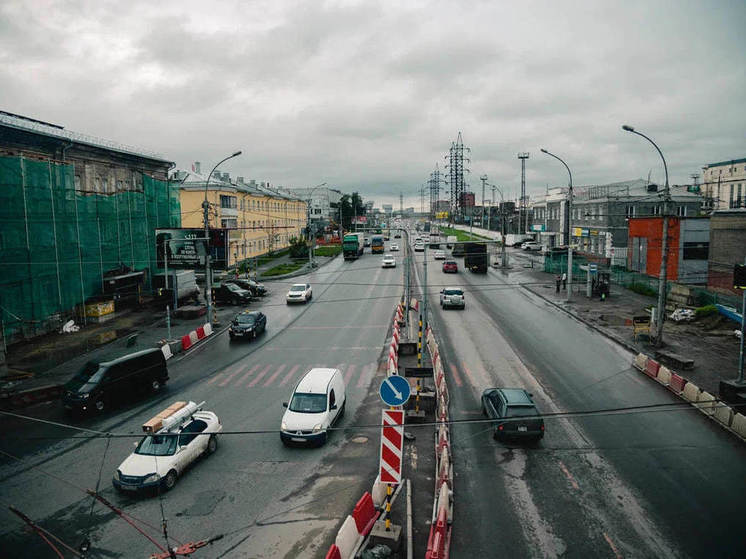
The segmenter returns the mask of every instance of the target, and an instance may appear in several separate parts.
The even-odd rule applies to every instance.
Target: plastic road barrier
[[[734,415],[733,411],[729,406],[721,405],[715,408],[714,416],[716,420],[727,427],[730,427],[733,421]]]
[[[692,403],[696,403],[698,401],[700,390],[698,386],[688,381],[684,387],[682,395],[684,399]]]
[[[666,366],[661,366],[658,371],[658,375],[656,379],[658,382],[666,386],[670,384],[671,376],[671,372]]]
[[[641,371],[645,370],[646,364],[648,359],[646,355],[642,353],[639,353],[635,358],[633,363],[635,367],[636,368]]]
[[[643,371],[645,374],[655,379],[657,376],[660,365],[659,363],[652,359],[648,359],[646,363],[645,368]]]
[[[696,406],[698,409],[707,415],[713,415],[714,413],[715,407],[718,403],[715,397],[711,394],[705,391],[703,391],[699,394]]]
[[[684,390],[687,383],[686,379],[677,374],[672,372],[668,388],[676,394],[681,394]]]

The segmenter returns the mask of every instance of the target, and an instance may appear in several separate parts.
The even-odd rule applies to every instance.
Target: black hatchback
[[[231,340],[238,338],[254,339],[266,330],[267,318],[262,312],[256,311],[245,311],[237,315],[232,321],[229,327],[229,335]]]
[[[226,282],[228,283],[232,283],[245,290],[250,292],[253,297],[264,297],[267,293],[266,287],[262,284],[250,279],[233,279]]]
[[[543,438],[545,430],[544,423],[532,399],[532,394],[523,389],[517,388],[491,388],[484,391],[482,395],[482,411],[488,417],[495,420],[493,424],[494,428],[493,437],[497,439],[508,438],[530,438],[539,439]]]

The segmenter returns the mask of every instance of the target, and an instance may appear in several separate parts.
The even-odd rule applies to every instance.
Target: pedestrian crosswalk
[[[375,362],[364,364],[337,363],[332,365],[315,363],[290,365],[285,363],[247,363],[239,362],[214,373],[203,382],[208,385],[223,388],[237,389],[241,388],[254,389],[291,385],[298,381],[305,372],[315,367],[333,367],[341,370],[347,388],[364,388],[376,374],[383,374],[386,364]]]

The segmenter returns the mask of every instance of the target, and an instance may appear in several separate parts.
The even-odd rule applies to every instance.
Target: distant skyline
[[[399,192],[404,193],[404,207],[420,208],[419,190],[437,164],[445,171],[445,155],[460,131],[471,152],[469,184],[481,204],[481,174],[504,188],[506,198],[515,198],[520,186],[519,152],[530,152],[526,176],[529,195],[568,183],[564,166],[538,151],[543,147],[563,158],[571,168],[575,185],[600,184],[641,178],[663,183],[663,168],[654,147],[620,128],[628,123],[654,139],[667,158],[671,184],[689,184],[704,164],[746,157],[746,74],[744,68],[746,5],[742,0],[711,2],[592,1],[499,3],[489,2],[244,1],[116,2],[109,0],[7,0],[0,5],[0,78],[3,110],[61,125],[67,129],[158,152],[188,171],[195,160],[208,169],[236,149],[244,153],[222,166],[220,171],[285,187],[306,187],[324,183],[345,192],[358,191],[367,200],[399,207]]]

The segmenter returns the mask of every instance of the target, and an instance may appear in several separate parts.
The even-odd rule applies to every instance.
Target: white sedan
[[[133,491],[160,486],[163,490],[171,490],[189,465],[203,455],[209,455],[217,451],[218,435],[222,430],[222,426],[216,414],[210,411],[202,411],[202,404],[180,402],[164,411],[170,410],[175,406],[183,406],[163,419],[160,414],[144,425],[143,429],[153,421],[159,421],[165,426],[146,436],[137,444],[135,451],[117,468],[112,481],[114,486],[118,491]]]
[[[393,253],[393,251],[399,251],[399,247],[398,244],[392,244],[390,245],[390,249]]]
[[[396,267],[396,261],[394,256],[390,254],[387,254],[383,257],[382,262],[382,268]]]
[[[445,252],[441,250],[435,250],[434,253],[433,258],[436,260],[445,260]]]
[[[301,302],[306,303],[312,299],[312,289],[310,284],[305,283],[303,284],[296,284],[292,285],[286,296],[286,303],[288,304]]]

